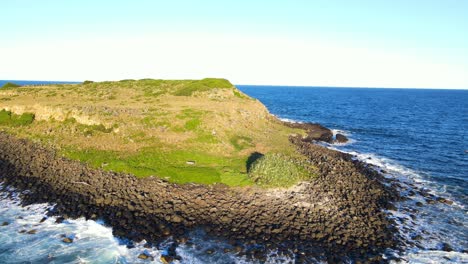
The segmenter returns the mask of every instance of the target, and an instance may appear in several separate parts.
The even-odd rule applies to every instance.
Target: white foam
[[[291,123],[297,123],[301,124],[304,123],[304,122],[291,119],[285,118],[276,117],[278,118],[278,119],[284,122]]]
[[[426,264],[429,263],[437,264],[452,263],[468,263],[468,254],[465,253],[455,252],[435,251],[423,251],[415,253],[409,253],[403,256],[402,257],[403,261],[398,263]],[[394,260],[389,263],[396,263]]]

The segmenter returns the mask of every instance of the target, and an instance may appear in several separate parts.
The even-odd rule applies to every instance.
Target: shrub
[[[248,173],[250,178],[257,184],[264,187],[289,187],[302,180],[310,179],[313,174],[307,169],[294,160],[286,156],[279,154],[267,154],[257,159],[250,167]]]
[[[30,124],[34,121],[35,117],[36,116],[32,113],[24,113],[21,115],[17,115],[9,111],[4,110],[0,110],[0,125],[15,126],[25,126]]]
[[[9,82],[5,83],[2,87],[3,89],[8,88],[17,88],[22,86],[19,85],[14,83]]]
[[[35,119],[35,115],[31,113],[24,113],[18,117],[16,114],[17,117],[13,119],[13,124],[19,126],[23,126],[31,124],[34,120]]]
[[[95,82],[94,81],[86,80],[83,82],[83,85],[91,84]]]

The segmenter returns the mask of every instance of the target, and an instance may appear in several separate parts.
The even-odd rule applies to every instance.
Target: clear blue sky
[[[468,88],[468,0],[378,0],[270,1],[241,0],[233,1],[153,1],[147,0],[115,1],[1,0],[0,30],[2,37],[0,44],[0,79],[62,79],[66,80],[144,78],[202,78],[207,76],[226,77],[236,83],[307,85],[429,87]],[[4,63],[5,57],[16,62]]]

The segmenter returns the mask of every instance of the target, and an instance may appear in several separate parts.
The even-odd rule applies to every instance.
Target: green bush
[[[17,115],[9,111],[4,110],[0,110],[0,125],[15,126],[25,126],[30,124],[34,121],[35,117],[36,116],[32,113],[24,113],[21,115]]]
[[[5,83],[2,87],[3,89],[8,88],[17,88],[22,86],[19,85],[14,83],[9,82]]]
[[[293,185],[302,180],[306,180],[311,178],[313,174],[298,162],[286,156],[279,154],[267,154],[257,159],[250,167],[248,173],[252,181],[263,187],[288,187]]]
[[[83,85],[91,84],[95,82],[93,81],[87,80],[83,82]]]

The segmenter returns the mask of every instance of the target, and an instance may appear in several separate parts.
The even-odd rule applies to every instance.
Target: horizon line
[[[248,86],[271,87],[279,87],[302,88],[340,88],[363,89],[412,89],[417,90],[415,89],[424,90],[468,90],[468,88],[458,88],[448,87],[444,88],[438,87],[393,87],[361,86],[340,86],[322,85],[324,86],[318,85],[289,85],[277,84],[279,85],[273,84],[232,84],[235,86]],[[66,81],[62,80],[60,81],[56,80],[50,81],[52,80],[26,80],[0,79],[0,81],[14,81],[37,82],[50,82],[78,84],[85,81]],[[163,80],[198,80],[196,79],[160,79]],[[152,79],[157,80],[157,78],[144,78],[140,79],[131,79],[133,80]],[[94,81],[96,82],[100,82],[113,81],[111,80],[104,81]],[[124,80],[132,80],[130,79],[121,79]],[[112,80],[115,81],[122,81],[120,80]],[[198,79],[200,80],[204,78]]]

